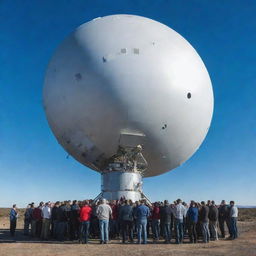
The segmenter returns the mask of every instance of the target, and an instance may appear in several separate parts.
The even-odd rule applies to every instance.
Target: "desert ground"
[[[208,244],[199,243],[197,244],[189,244],[187,238],[183,245],[169,244],[163,244],[161,240],[158,244],[153,244],[150,237],[148,245],[125,244],[121,244],[119,240],[112,240],[108,245],[100,245],[98,240],[91,240],[89,244],[78,244],[78,242],[63,242],[49,241],[45,242],[37,240],[31,240],[24,236],[22,231],[23,221],[21,212],[18,222],[16,237],[14,239],[9,236],[9,221],[7,215],[8,209],[0,209],[0,256],[9,255],[17,256],[30,255],[36,256],[43,255],[55,255],[66,256],[75,255],[79,256],[86,255],[94,256],[98,255],[103,256],[110,256],[131,255],[135,256],[139,255],[152,256],[164,256],[170,255],[181,256],[185,255],[220,256],[226,255],[231,256],[256,256],[256,209],[239,209],[240,215],[238,224],[239,230],[239,238],[236,240],[221,239],[218,241],[212,241]]]

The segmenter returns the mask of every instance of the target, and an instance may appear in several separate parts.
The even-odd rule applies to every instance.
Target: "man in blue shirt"
[[[13,207],[10,212],[10,232],[11,236],[14,236],[15,234],[17,219],[18,215],[17,213],[16,206],[14,203]]]
[[[143,199],[141,202],[141,205],[138,206],[135,212],[135,217],[137,221],[138,231],[138,244],[141,244],[141,235],[143,239],[143,244],[146,244],[147,242],[147,219],[150,214],[150,212],[149,208],[145,205],[145,201]]]
[[[190,242],[193,243],[197,243],[197,232],[196,228],[198,220],[198,216],[199,212],[197,206],[196,208],[196,203],[193,201],[192,200],[189,208],[187,212],[188,227],[189,233]]]

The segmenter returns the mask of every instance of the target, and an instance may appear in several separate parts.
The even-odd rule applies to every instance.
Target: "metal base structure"
[[[113,171],[109,172],[102,173],[102,191],[93,201],[95,202],[103,198],[109,200],[107,201],[114,200],[120,200],[121,198],[133,201],[134,202],[144,199],[148,205],[153,205],[149,199],[142,191],[142,177],[140,173],[120,171]]]
[[[138,172],[116,171],[112,171],[108,172],[104,172],[100,175],[102,175],[102,183],[101,187],[102,193],[102,197],[108,200],[118,200],[121,198],[129,199],[133,201],[133,202],[138,201],[142,199],[142,177],[140,173]]]
[[[151,203],[148,198],[143,194],[142,189],[142,175],[147,167],[147,162],[141,153],[142,149],[141,145],[136,145],[132,147],[124,146],[120,146],[115,156],[113,156],[113,162],[110,162],[105,170],[101,172],[101,193],[93,200],[96,201],[99,199],[104,198],[108,200],[116,200],[125,199],[130,200],[133,202],[139,201],[144,198],[148,204],[152,204]]]

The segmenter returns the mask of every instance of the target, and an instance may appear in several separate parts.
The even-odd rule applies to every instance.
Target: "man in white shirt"
[[[176,233],[176,243],[178,244],[183,243],[184,231],[183,233],[184,228],[183,225],[183,220],[186,216],[186,209],[182,204],[182,200],[178,198],[177,203],[173,209],[173,214],[175,218],[175,223],[174,221]]]
[[[46,240],[48,240],[50,231],[51,215],[51,209],[50,204],[48,201],[42,209],[42,215],[43,221],[42,219],[42,224],[41,239]]]
[[[230,223],[231,235],[231,239],[236,239],[238,236],[237,224],[238,210],[237,206],[235,206],[235,202],[234,201],[230,201]]]

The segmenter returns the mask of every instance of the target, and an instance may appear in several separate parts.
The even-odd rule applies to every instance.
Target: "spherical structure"
[[[211,83],[208,73],[200,57],[191,45],[181,36],[170,28],[160,23],[144,17],[129,15],[114,15],[93,20],[78,27],[58,48],[49,64],[46,75],[44,89],[44,106],[49,124],[59,143],[78,161],[96,171],[102,171],[111,157],[116,154],[119,146],[131,147],[142,145],[144,156],[148,163],[148,167],[144,174],[145,177],[154,176],[164,173],[180,165],[190,157],[198,148],[204,139],[210,126],[213,109],[213,95]]]

